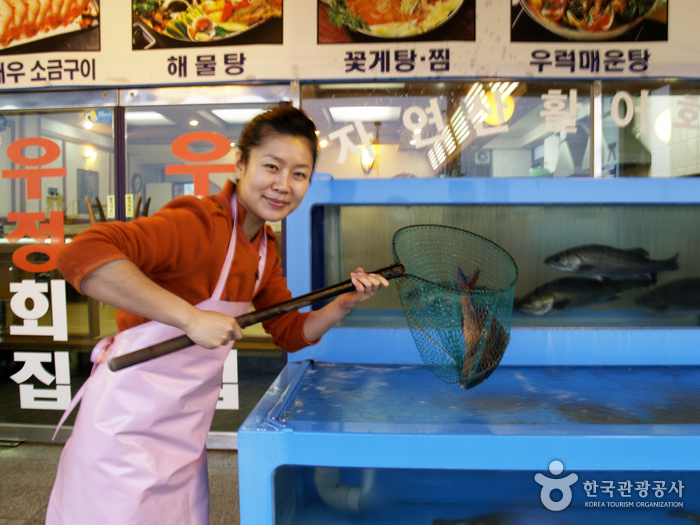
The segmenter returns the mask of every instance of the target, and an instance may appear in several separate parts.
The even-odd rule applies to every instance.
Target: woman
[[[91,357],[95,365],[93,373],[73,402],[83,399],[74,427],[62,454],[47,513],[47,524],[208,524],[208,489],[205,442],[219,395],[223,363],[234,341],[243,337],[234,317],[247,312],[250,301],[259,309],[291,298],[272,244],[275,236],[265,222],[281,220],[298,207],[308,188],[317,155],[316,127],[300,110],[282,105],[255,118],[244,130],[239,141],[236,165],[238,184],[228,182],[220,193],[201,199],[193,197],[177,198],[153,216],[125,223],[99,224],[78,236],[59,253],[56,264],[68,281],[95,300],[117,307],[118,334],[98,344]],[[314,343],[354,307],[388,285],[385,278],[358,270],[350,274],[356,292],[342,295],[322,309],[305,313],[293,312],[262,323],[276,344],[291,352]],[[197,345],[115,373],[105,366],[107,359],[184,334],[188,335]]]

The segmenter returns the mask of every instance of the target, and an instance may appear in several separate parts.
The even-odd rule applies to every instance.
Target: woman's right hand
[[[196,344],[204,348],[210,349],[214,349],[226,344],[231,341],[240,340],[243,336],[242,330],[236,321],[235,318],[215,311],[207,311],[193,308],[195,311],[188,322],[184,330],[187,336]]]
[[[218,312],[200,310],[179,297],[159,286],[143,274],[131,261],[122,260],[114,264],[108,265],[95,272],[85,280],[84,289],[87,294],[98,301],[109,305],[180,329],[197,344],[202,347],[212,349],[243,337],[242,331],[235,318]]]

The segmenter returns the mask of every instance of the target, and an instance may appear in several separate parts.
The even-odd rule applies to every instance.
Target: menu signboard
[[[192,85],[255,81],[326,80],[381,80],[456,78],[541,78],[576,79],[693,78],[700,74],[700,62],[688,50],[700,46],[700,36],[691,22],[700,11],[700,4],[694,0],[386,0],[133,0],[130,4],[116,0],[66,0],[57,12],[52,11],[54,3],[38,2],[16,0],[0,21],[0,89]]]

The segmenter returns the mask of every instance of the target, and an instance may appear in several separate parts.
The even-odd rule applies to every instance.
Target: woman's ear
[[[244,171],[245,167],[245,164],[243,163],[241,151],[240,150],[236,150],[235,155],[235,161],[234,161],[236,172],[237,178],[241,178],[240,177]]]

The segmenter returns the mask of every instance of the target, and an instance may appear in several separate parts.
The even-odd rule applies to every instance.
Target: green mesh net
[[[392,250],[395,261],[404,265],[405,273],[397,285],[400,301],[422,360],[437,377],[446,383],[457,384],[466,389],[474,387],[487,379],[499,363],[509,342],[515,287],[518,275],[516,263],[505,250],[483,237],[458,228],[436,225],[417,225],[403,228],[396,232],[393,239]]]

